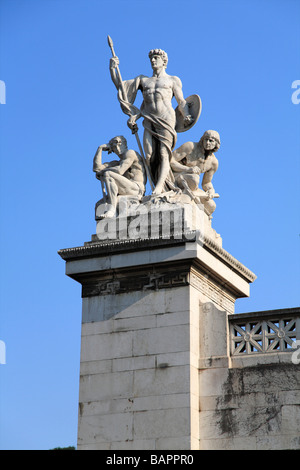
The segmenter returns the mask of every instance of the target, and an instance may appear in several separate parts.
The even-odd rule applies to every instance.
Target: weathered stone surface
[[[79,419],[78,444],[86,445],[87,444],[111,443],[113,441],[124,441],[133,439],[132,428],[133,430],[133,415],[129,413],[114,413],[89,416]]]
[[[273,312],[262,313],[232,316],[236,296],[246,295],[248,283],[255,279],[248,271],[213,244],[214,253],[205,245],[177,243],[154,249],[140,245],[140,250],[131,258],[129,253],[110,253],[108,263],[104,259],[104,253],[100,250],[91,262],[89,247],[80,254],[80,250],[72,252],[68,274],[86,286],[106,280],[106,292],[92,292],[83,299],[81,368],[78,449],[161,449],[167,446],[171,449],[294,449],[299,447],[300,366],[292,363],[294,349],[284,352],[272,351],[266,354],[245,352],[240,354],[232,345],[232,324],[239,323],[260,332],[259,327],[275,318],[279,328],[272,334],[283,339],[283,327],[287,338],[299,339],[299,320],[293,321],[299,313],[299,309]],[[120,293],[123,278],[127,273],[128,279],[137,280],[138,289]],[[120,429],[115,429],[120,418]]]
[[[112,295],[83,298],[83,311],[81,363],[78,448],[137,449],[161,448],[168,444],[180,448],[189,447],[190,417],[190,341],[189,286],[172,289],[172,293],[166,290],[152,291],[147,293],[121,294],[118,298]],[[123,417],[119,432],[114,428],[122,413],[131,417]],[[108,318],[101,321],[92,321],[97,318]],[[99,309],[105,313],[99,315]],[[84,309],[88,312],[86,316]]]
[[[156,436],[156,439],[178,437],[184,436],[189,427],[190,413],[189,407],[185,408],[177,408],[161,410],[156,410],[140,412],[135,413],[134,418],[134,436],[137,438],[145,438],[150,435]]]
[[[166,446],[176,449],[197,449],[199,445],[199,383],[198,372],[202,325],[199,319],[202,314],[198,306],[211,300],[212,312],[221,315],[215,305],[227,305],[231,314],[236,296],[247,294],[248,282],[244,275],[244,269],[235,260],[230,268],[220,260],[216,261],[210,249],[204,254],[202,244],[177,242],[157,247],[139,245],[140,249],[136,251],[103,251],[95,252],[93,244],[87,245],[85,249],[65,252],[66,257],[71,256],[67,264],[67,274],[83,284],[81,363],[78,449],[112,449],[121,448],[134,449],[150,447],[160,449]],[[227,268],[230,273],[226,287],[220,287],[220,281]],[[197,260],[203,260],[210,268],[209,274],[199,265]],[[221,334],[221,329],[216,322],[211,334]],[[120,429],[116,430],[118,419],[123,415]],[[225,252],[219,247],[212,245],[223,256]],[[219,353],[223,347],[220,341]]]
[[[238,442],[248,449],[294,449],[299,443],[298,435],[300,427],[300,371],[298,366],[290,363],[278,363],[252,366],[239,369],[221,369],[221,376],[219,369],[209,369],[200,372],[200,438],[201,448],[210,449],[237,449]]]

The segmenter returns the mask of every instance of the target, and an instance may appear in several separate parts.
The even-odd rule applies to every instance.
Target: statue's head
[[[168,56],[166,52],[160,49],[152,49],[149,53],[149,57],[151,62],[152,57],[157,56],[161,57],[163,64],[166,69],[168,61]]]
[[[220,146],[220,136],[218,132],[213,130],[209,130],[205,131],[199,142],[204,154],[207,150],[215,152],[219,150]]]
[[[108,144],[109,148],[111,149],[108,153],[114,152],[115,154],[119,155],[125,151],[126,149],[127,151],[127,141],[125,137],[121,135],[120,136],[116,136],[111,139]]]

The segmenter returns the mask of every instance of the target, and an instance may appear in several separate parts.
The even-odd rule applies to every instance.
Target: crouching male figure
[[[104,214],[99,217],[104,218],[110,218],[116,215],[118,196],[133,196],[141,200],[145,192],[146,175],[140,155],[135,151],[128,148],[126,139],[122,136],[116,136],[110,140],[108,144],[100,145],[98,148],[93,161],[93,170],[96,174],[96,178],[100,180],[102,184],[103,195],[105,196],[104,184],[106,188],[107,197],[106,201],[110,207]],[[110,162],[102,163],[102,151],[116,154],[120,160],[114,160]]]
[[[219,194],[215,192],[212,182],[212,178],[218,168],[218,161],[214,154],[220,147],[220,136],[218,132],[213,130],[206,130],[199,142],[186,142],[173,152],[172,156],[171,165],[174,175],[176,184],[182,189],[187,191],[195,201],[203,203],[206,211],[210,218],[216,207],[213,198],[218,198]],[[202,186],[203,189],[198,188],[201,173],[203,173]]]

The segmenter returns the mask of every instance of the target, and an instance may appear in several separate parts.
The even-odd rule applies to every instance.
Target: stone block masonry
[[[111,448],[134,448],[138,449],[165,448],[167,441],[177,448],[185,448],[190,432],[190,410],[189,383],[190,379],[189,334],[189,300],[184,288],[175,288],[174,299],[179,295],[180,301],[176,305],[164,290],[150,292],[146,294],[140,291],[139,295],[123,294],[106,296],[105,303],[122,310],[115,314],[106,311],[110,319],[94,321],[98,311],[103,313],[104,302],[101,296],[84,299],[84,311],[92,298],[93,308],[93,321],[83,322],[82,329],[80,394],[78,448],[94,447],[98,449],[107,448],[108,442]],[[171,308],[173,313],[163,313]],[[91,316],[91,305],[87,307]]]
[[[199,364],[199,409],[200,417],[199,448],[206,450],[279,450],[300,448],[300,372],[299,363],[295,359],[297,352],[293,347],[288,348],[284,345],[293,337],[292,346],[299,345],[300,335],[300,308],[279,310],[227,316],[227,346],[220,343],[214,354],[210,347],[213,343],[213,328],[206,328],[206,341]],[[218,312],[213,309],[210,321],[211,326],[217,316],[225,316],[225,312]],[[238,348],[236,332],[237,325],[241,331]],[[285,325],[286,336],[283,335],[282,325]],[[266,336],[271,340],[267,348]],[[224,361],[224,354],[228,355],[228,362]],[[274,337],[277,327],[277,341]],[[205,344],[204,337],[201,342]],[[279,344],[282,339],[283,345]]]
[[[59,253],[67,261],[66,270],[67,274],[82,284],[82,330],[79,403],[78,449],[165,449],[176,450],[199,449],[200,416],[199,411],[199,363],[201,351],[200,334],[201,322],[199,312],[200,305],[211,303],[212,308],[228,306],[228,313],[233,313],[235,298],[248,295],[250,282],[256,277],[217,245],[204,248],[203,244],[181,240],[165,240],[162,245],[149,241],[109,245],[105,249],[102,244],[88,244],[84,247],[63,250]]]
[[[89,243],[82,247],[61,250],[60,254],[66,261],[66,274],[82,284],[82,323],[78,434],[78,449],[135,450],[173,450],[298,449],[300,422],[300,387],[299,364],[292,359],[298,354],[294,347],[300,340],[300,308],[234,315],[234,305],[237,298],[249,295],[249,284],[254,281],[255,275],[219,246],[208,240],[200,242],[168,239],[101,243]]]

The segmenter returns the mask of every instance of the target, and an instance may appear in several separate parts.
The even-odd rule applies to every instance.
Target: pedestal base
[[[130,240],[166,238],[184,239],[194,239],[194,232],[200,233],[202,237],[208,238],[222,248],[222,237],[212,227],[212,217],[206,212],[203,204],[199,203],[191,203],[190,197],[183,194],[179,196],[171,190],[169,193],[153,198],[149,196],[143,198],[142,202],[136,200],[132,201],[132,198],[119,196],[118,201],[118,205],[117,216],[109,218],[101,218],[108,208],[107,204],[103,204],[102,200],[97,203],[95,208],[96,230],[96,234],[92,236],[92,242],[98,242],[124,240]]]
[[[227,347],[226,322],[227,314],[234,312],[234,303],[237,298],[249,296],[249,284],[255,279],[255,275],[209,238],[199,238],[194,231],[194,239],[158,239],[122,240],[89,243],[82,247],[60,250],[60,254],[66,261],[66,274],[82,284],[82,334],[79,407],[78,449],[168,449],[179,450],[200,448],[199,398],[199,370],[203,356],[207,357],[206,335],[208,330],[203,328],[203,305],[212,312],[220,312],[219,321],[212,323],[215,333],[215,345],[210,345],[220,360],[227,361]]]

